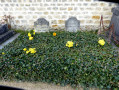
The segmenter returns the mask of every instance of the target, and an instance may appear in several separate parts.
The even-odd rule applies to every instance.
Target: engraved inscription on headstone
[[[46,19],[42,18],[40,18],[35,22],[34,23],[34,28],[36,32],[48,32],[49,30],[49,23]]]
[[[65,27],[66,31],[73,32],[78,32],[76,31],[80,30],[80,23],[79,19],[78,21],[76,17],[72,17],[68,19],[65,23]]]

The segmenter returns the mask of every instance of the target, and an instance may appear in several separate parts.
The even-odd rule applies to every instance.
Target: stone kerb
[[[76,31],[80,30],[80,21],[76,19],[78,18],[75,17],[70,17],[67,21],[66,19],[65,26],[66,31],[73,32],[78,32]]]

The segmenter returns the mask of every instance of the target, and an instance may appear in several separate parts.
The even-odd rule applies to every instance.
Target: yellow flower
[[[25,48],[22,50],[27,51],[27,49]]]
[[[36,48],[29,48],[29,51],[32,53],[36,53],[36,49],[35,51]]]
[[[56,36],[56,33],[54,31],[53,36]]]
[[[103,46],[105,43],[106,42],[102,39],[101,38],[98,42],[99,44]]]
[[[73,42],[71,41],[67,41],[66,46],[69,47],[73,47]]]
[[[78,46],[78,44],[75,45]]]
[[[36,50],[32,50],[31,53],[36,53]]]
[[[29,48],[29,51],[34,50],[31,48]]]
[[[27,54],[31,51],[29,51],[27,49],[26,54]]]
[[[31,34],[29,33],[28,32],[28,36],[31,37]]]
[[[33,33],[35,36],[35,31]]]
[[[3,55],[6,53],[2,52],[2,56]]]
[[[32,31],[35,32],[35,30]]]
[[[31,53],[36,53],[36,48],[28,48],[30,49],[26,51],[26,54]]]
[[[29,40],[33,40],[33,37],[29,37]]]

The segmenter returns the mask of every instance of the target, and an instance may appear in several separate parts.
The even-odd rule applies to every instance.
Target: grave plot
[[[99,40],[99,36],[94,32],[92,31],[88,32],[81,32],[81,31],[74,33],[73,32],[59,31],[55,32],[57,34],[55,35],[54,36],[54,32],[41,33],[36,33],[34,36],[33,34],[34,31],[27,32],[23,31],[25,32],[21,33],[19,37],[14,41],[0,50],[0,57],[1,55],[0,62],[0,74],[1,72],[0,77],[2,80],[7,80],[28,81],[33,82],[31,81],[53,83],[61,85],[67,85],[76,86],[80,84],[87,86],[91,86],[103,88],[109,88],[117,87],[119,86],[118,82],[119,72],[119,68],[118,64],[119,60],[119,56],[115,49],[103,39]],[[30,36],[33,36],[33,40],[29,40]]]

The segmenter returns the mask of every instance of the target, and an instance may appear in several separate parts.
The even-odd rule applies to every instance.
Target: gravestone
[[[7,24],[3,24],[5,25],[0,25],[0,35],[1,35],[8,31],[8,29]]]
[[[76,31],[80,30],[80,23],[79,19],[78,21],[76,17],[72,17],[68,19],[65,23],[65,25],[66,31],[73,32],[78,32]]]
[[[34,23],[34,28],[36,32],[48,32],[49,30],[49,23],[46,19],[42,18],[40,18],[35,22]]]
[[[8,26],[7,24],[2,24],[4,25],[0,25],[0,44],[1,44],[8,39],[14,35],[16,33],[12,30],[10,30],[9,31]]]
[[[113,24],[114,24],[115,35],[117,40],[119,41],[119,5],[118,7],[112,8],[112,12],[113,14],[111,19],[110,26]]]

